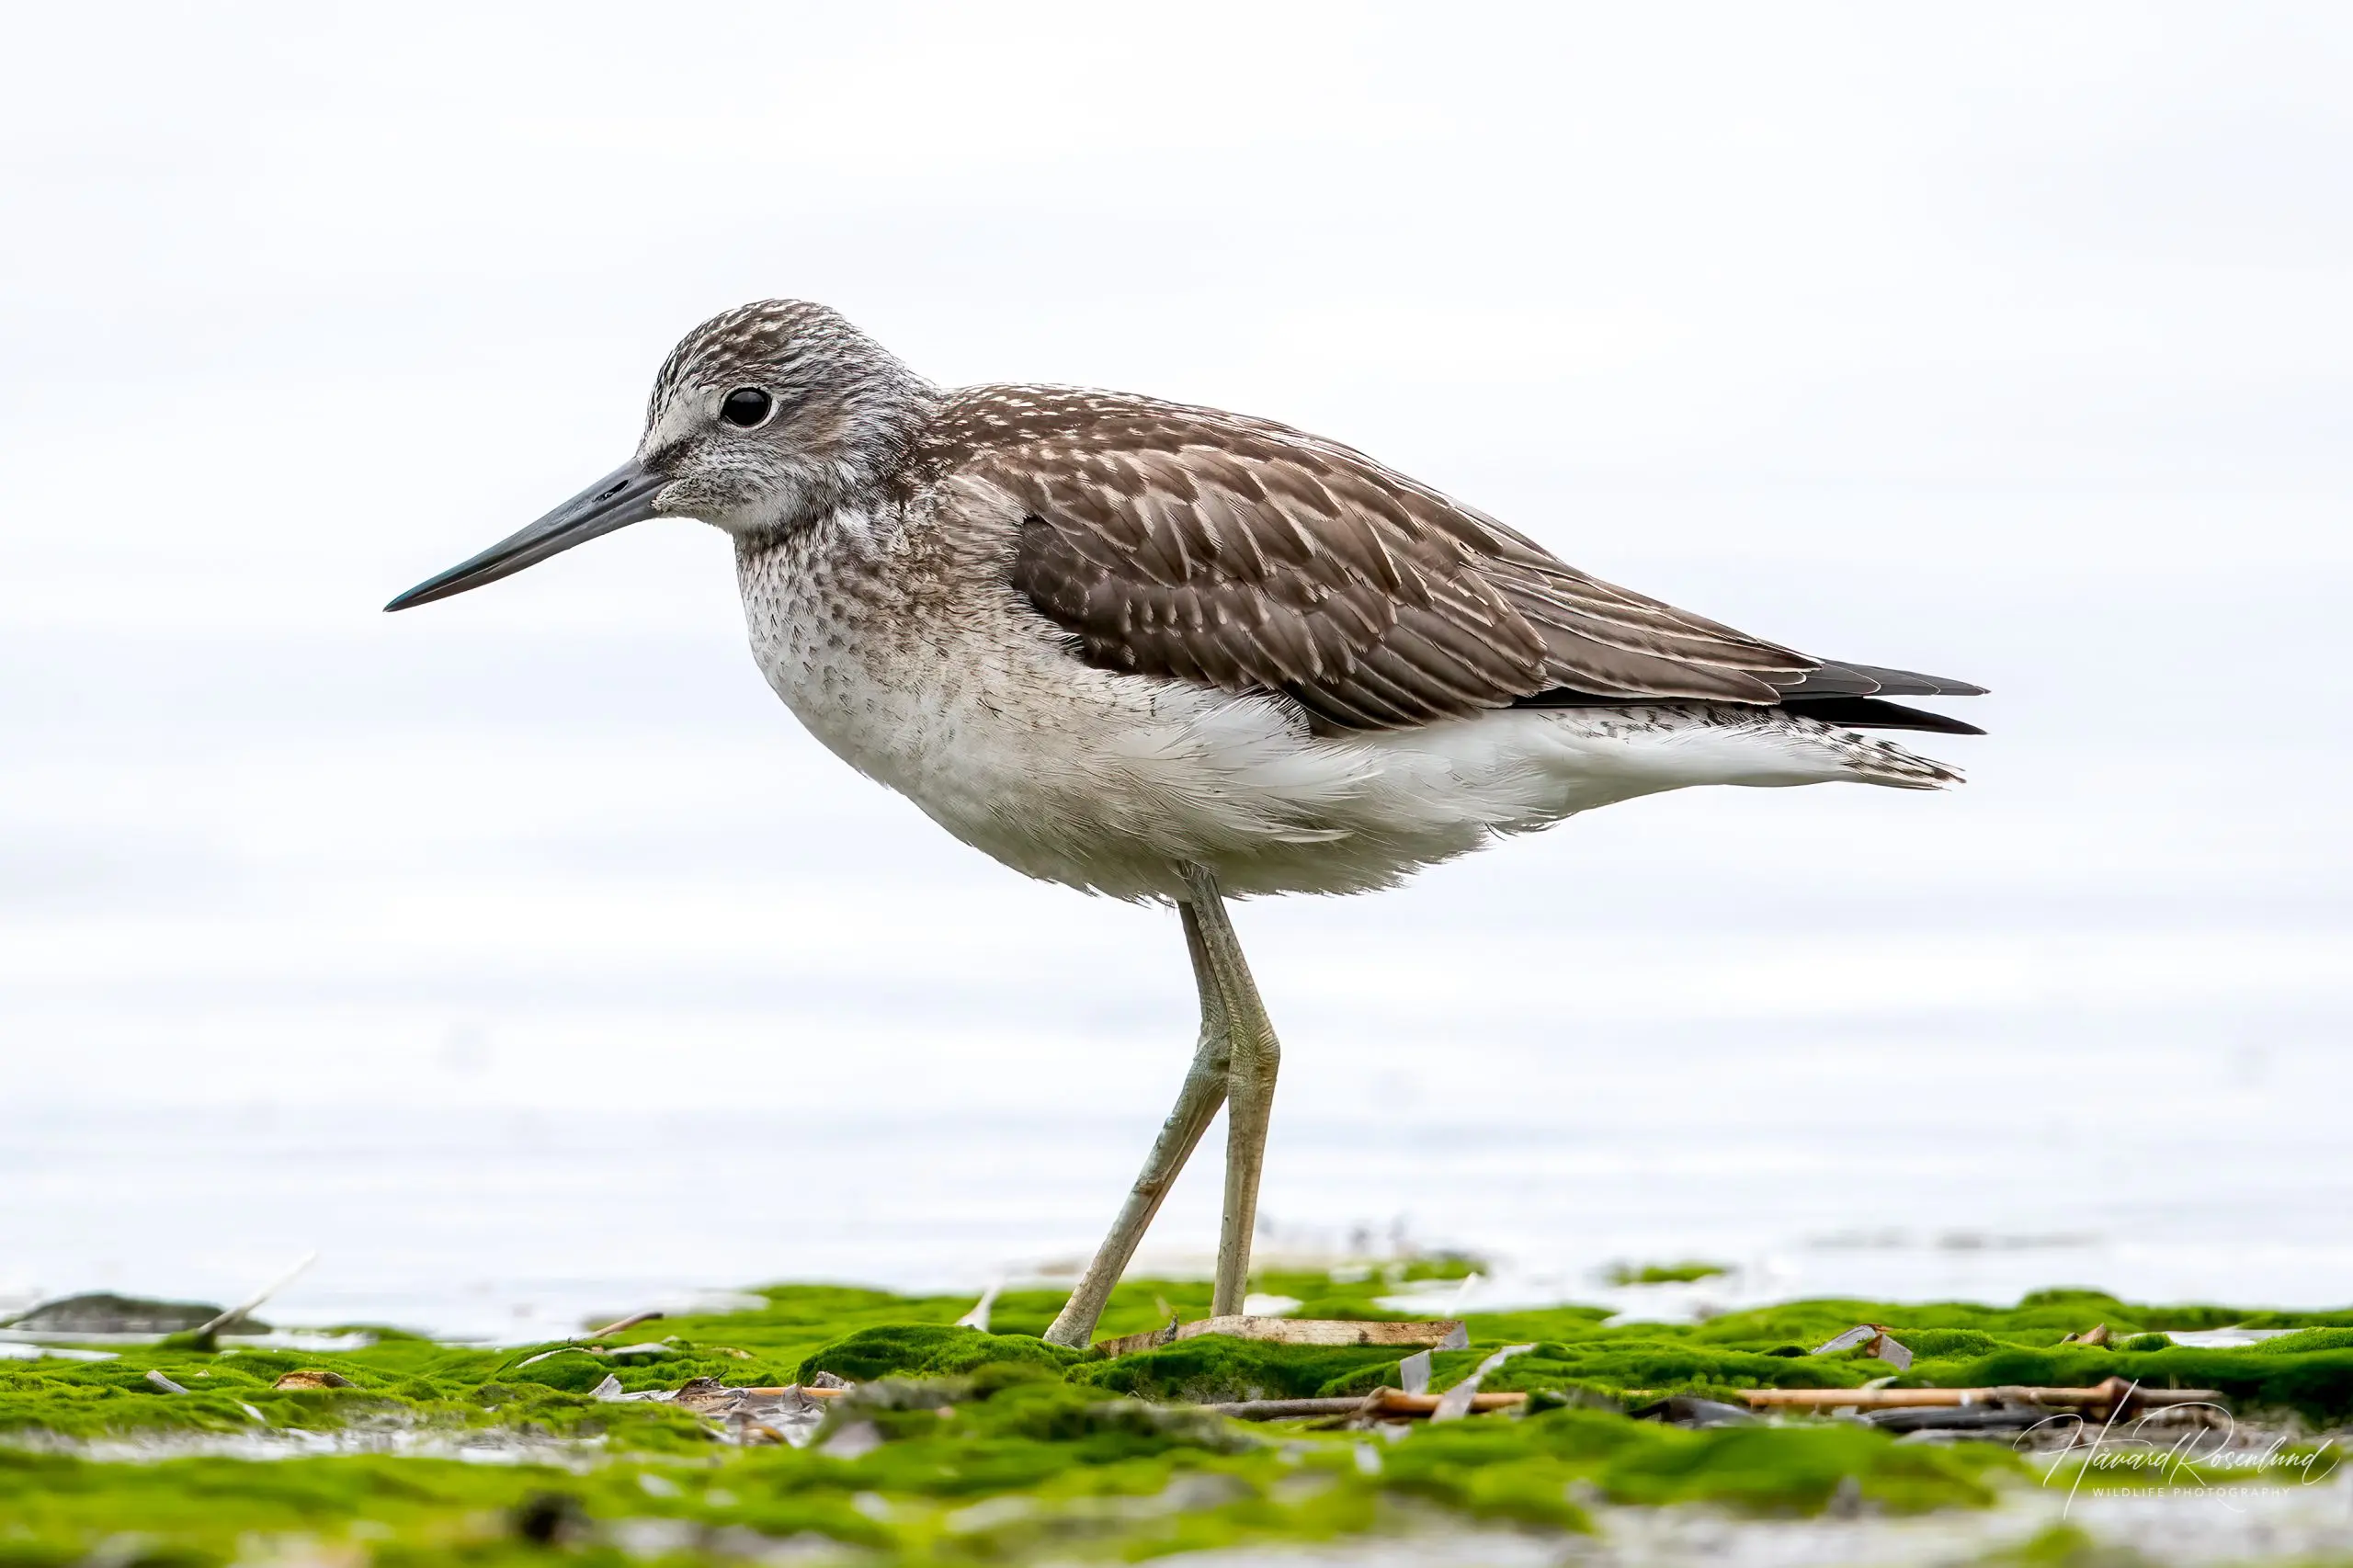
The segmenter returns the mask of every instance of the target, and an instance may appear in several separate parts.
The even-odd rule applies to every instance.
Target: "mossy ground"
[[[1036,1338],[1061,1303],[1055,1291],[1007,1291],[987,1335],[951,1326],[970,1300],[799,1285],[767,1290],[763,1311],[652,1322],[609,1341],[658,1346],[629,1356],[465,1348],[393,1334],[347,1354],[135,1348],[108,1362],[0,1362],[0,1564],[73,1562],[106,1542],[113,1561],[223,1562],[293,1537],[384,1563],[536,1558],[535,1528],[585,1560],[669,1553],[681,1562],[756,1554],[780,1540],[890,1562],[1017,1562],[1035,1555],[1133,1557],[1257,1540],[1313,1539],[1450,1519],[1569,1531],[1586,1528],[1590,1505],[1708,1501],[1752,1512],[1808,1514],[1838,1496],[1893,1512],[1983,1504],[2033,1477],[2003,1445],[1921,1446],[1827,1420],[1688,1432],[1580,1407],[1420,1427],[1401,1439],[1224,1423],[1165,1403],[1355,1392],[1397,1381],[1395,1353],[1201,1338],[1110,1361],[1060,1350]],[[2353,1419],[2353,1313],[2283,1316],[2211,1307],[2139,1308],[2091,1292],[2057,1291],[2004,1309],[1810,1301],[1729,1315],[1695,1326],[1607,1325],[1598,1308],[1473,1315],[1472,1349],[1438,1355],[1433,1386],[1445,1387],[1505,1342],[1538,1346],[1489,1378],[1490,1389],[1719,1393],[1751,1386],[1855,1386],[1891,1372],[1882,1361],[1805,1352],[1859,1322],[1888,1324],[1918,1357],[1903,1383],[2090,1383],[2116,1374],[2154,1384],[2219,1388],[2238,1403],[2329,1427]],[[866,1452],[724,1446],[691,1414],[661,1403],[597,1402],[587,1392],[609,1374],[629,1390],[672,1389],[699,1375],[750,1385],[800,1381],[824,1369],[870,1386],[833,1423],[870,1422],[882,1441]],[[1206,1284],[1143,1280],[1121,1287],[1099,1330],[1107,1337],[1208,1312]],[[1273,1274],[1256,1283],[1302,1301],[1300,1315],[1368,1318],[1396,1281]],[[340,1433],[347,1452],[262,1460],[189,1452],[190,1447]],[[2245,1349],[2196,1350],[2147,1336],[2235,1323],[2309,1330]],[[279,1392],[275,1379],[299,1367],[334,1369],[353,1387]],[[2104,1321],[2117,1348],[2058,1343]],[[487,1440],[505,1445],[503,1464],[452,1457]],[[162,1457],[128,1460],[99,1442],[148,1444]],[[146,1381],[153,1369],[191,1391],[170,1395]]]

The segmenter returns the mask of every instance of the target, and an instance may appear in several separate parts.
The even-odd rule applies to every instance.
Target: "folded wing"
[[[961,394],[934,435],[933,462],[1012,496],[1024,514],[1012,566],[1012,585],[1098,665],[1245,690],[1280,690],[1333,730],[1399,729],[1519,704],[1554,707],[1670,701],[1784,704],[1841,723],[1968,730],[1968,725],[1876,699],[1885,696],[1973,694],[1983,688],[1899,671],[1817,660],[1576,571],[1522,535],[1345,447],[1265,421],[1112,394],[1032,388],[986,388]]]

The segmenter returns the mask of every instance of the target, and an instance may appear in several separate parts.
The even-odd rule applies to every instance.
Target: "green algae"
[[[576,1518],[583,1561],[666,1552],[681,1562],[738,1557],[781,1543],[908,1563],[1142,1556],[1186,1549],[1319,1539],[1448,1520],[1571,1532],[1588,1528],[1592,1506],[1703,1502],[1752,1513],[1809,1515],[1842,1496],[1887,1512],[1980,1505],[2036,1477],[2000,1443],[1926,1447],[1828,1420],[1690,1432],[1632,1420],[1606,1407],[1613,1396],[1779,1387],[1850,1387],[1891,1374],[1885,1361],[1806,1350],[1862,1322],[1884,1324],[1916,1354],[1905,1384],[2092,1383],[2109,1376],[2221,1390],[2242,1408],[2294,1412],[2316,1426],[2353,1417],[2353,1327],[2343,1314],[2256,1313],[2213,1306],[2146,1307],[2092,1291],[2041,1292],[2013,1308],[1821,1301],[1779,1304],[1694,1324],[1619,1324],[1587,1305],[1470,1316],[1471,1348],[1433,1356],[1432,1387],[1449,1387],[1502,1343],[1533,1344],[1483,1385],[1554,1394],[1525,1414],[1420,1426],[1395,1443],[1290,1425],[1246,1426],[1182,1406],[1192,1402],[1358,1392],[1400,1381],[1396,1352],[1199,1336],[1112,1360],[1048,1346],[1037,1337],[1062,1302],[1051,1290],[1005,1291],[990,1334],[954,1325],[969,1299],[903,1296],[836,1286],[779,1286],[754,1311],[659,1320],[609,1343],[480,1349],[398,1335],[336,1353],[140,1346],[108,1362],[0,1362],[0,1565],[77,1562],[102,1541],[119,1561],[222,1562],[274,1534],[327,1543],[379,1562],[523,1560],[526,1520]],[[829,1441],[803,1449],[733,1447],[693,1414],[662,1403],[599,1401],[588,1392],[609,1376],[626,1390],[674,1389],[695,1376],[746,1386],[800,1381],[823,1370],[859,1383],[828,1415]],[[1307,1315],[1370,1317],[1411,1278],[1399,1271],[1347,1277],[1273,1275],[1257,1283],[1300,1299]],[[1105,1337],[1207,1313],[1206,1284],[1135,1280],[1113,1293]],[[2200,1350],[2159,1336],[2237,1322],[2299,1330],[2252,1347]],[[391,1435],[445,1438],[432,1453],[301,1453],[339,1437],[362,1447]],[[279,1376],[304,1368],[335,1370],[350,1388],[279,1390]],[[268,1463],[188,1450],[250,1442],[286,1444]],[[436,1456],[503,1442],[508,1462],[490,1466]],[[2113,1348],[2060,1343],[2102,1321],[2119,1339]],[[95,1458],[101,1439],[155,1456],[135,1463]],[[2132,1485],[2134,1476],[2086,1475],[2086,1485]],[[150,1369],[191,1391],[160,1392]]]
[[[1394,1350],[1349,1346],[1286,1346],[1220,1335],[1201,1335],[1115,1359],[1092,1362],[1073,1371],[1072,1378],[1145,1399],[1195,1403],[1311,1397],[1335,1392],[1361,1392],[1395,1381],[1398,1357]]]
[[[2293,1332],[2265,1340],[2247,1347],[2256,1354],[2270,1356],[2302,1355],[2315,1351],[2353,1349],[2353,1327],[2322,1326]],[[2159,1346],[2153,1346],[2146,1348],[2164,1348]]]
[[[368,1456],[256,1462],[188,1458],[135,1466],[0,1450],[0,1563],[63,1563],[126,1531],[146,1536],[188,1563],[221,1562],[256,1536],[294,1536],[367,1548],[380,1563],[427,1559],[499,1562],[524,1550],[516,1521],[540,1497],[563,1495],[594,1540],[620,1540],[652,1519],[677,1527],[670,1540],[687,1558],[800,1539],[913,1563],[1020,1560],[1044,1551],[1132,1557],[1189,1548],[1313,1539],[1402,1526],[1435,1516],[1578,1531],[1590,1527],[1581,1494],[1641,1502],[1707,1497],[1761,1513],[1804,1513],[1819,1507],[1846,1475],[1859,1475],[1866,1496],[1899,1508],[1984,1502],[1984,1461],[1939,1450],[1904,1449],[1873,1432],[1688,1433],[1577,1411],[1427,1427],[1396,1443],[1369,1444],[1355,1435],[1263,1437],[1210,1418],[1028,1376],[994,1390],[959,1389],[957,1405],[919,1404],[907,1388],[842,1411],[845,1420],[895,1424],[881,1445],[847,1460],[818,1450],[718,1450],[699,1461],[638,1458],[575,1470]],[[1759,1438],[1801,1437],[1789,1449]]]
[[[96,1363],[13,1362],[0,1368],[0,1437],[66,1439],[322,1433],[358,1427],[419,1427],[459,1432],[490,1429],[548,1437],[618,1437],[623,1446],[670,1447],[704,1440],[699,1422],[665,1405],[602,1403],[532,1368],[500,1378],[499,1355],[447,1348],[412,1338],[337,1354],[233,1351],[208,1354],[168,1345],[125,1349],[116,1360]],[[314,1367],[331,1368],[352,1385],[345,1388],[280,1389],[273,1385],[286,1372]],[[149,1371],[159,1371],[188,1392],[167,1393],[147,1380]]]
[[[1155,1402],[1358,1393],[1398,1380],[1398,1353],[1371,1348],[1284,1346],[1206,1335],[1109,1361],[1047,1345],[1035,1335],[1061,1303],[1053,1290],[1008,1291],[999,1301],[994,1335],[953,1324],[970,1303],[962,1297],[917,1298],[836,1286],[774,1287],[756,1312],[669,1319],[633,1331],[631,1354],[558,1342],[493,1352],[400,1335],[342,1353],[233,1349],[210,1355],[167,1345],[127,1349],[116,1361],[0,1363],[0,1433],[28,1430],[73,1439],[139,1431],[239,1432],[261,1426],[319,1429],[395,1416],[473,1427],[534,1426],[551,1435],[597,1435],[627,1423],[665,1426],[659,1406],[603,1404],[585,1396],[609,1376],[628,1392],[670,1389],[699,1376],[737,1385],[784,1384],[829,1371],[851,1381],[953,1376],[1003,1363],[1027,1363],[1068,1381]],[[1882,1323],[1915,1355],[1903,1384],[2094,1383],[2113,1374],[2165,1386],[2213,1387],[2253,1405],[2293,1410],[2318,1423],[2353,1417],[2353,1329],[2330,1321],[2215,1307],[2139,1308],[2093,1291],[2040,1292],[2014,1308],[1831,1300],[1777,1304],[1689,1325],[1608,1323],[1602,1309],[1574,1306],[1471,1316],[1472,1348],[1435,1355],[1432,1387],[1445,1388],[1504,1342],[1536,1346],[1488,1378],[1490,1390],[1584,1389],[1611,1393],[1703,1392],[1751,1387],[1849,1388],[1888,1374],[1888,1365],[1854,1351],[1815,1357],[1805,1350],[1859,1323]],[[1106,1337],[1207,1310],[1206,1285],[1142,1280],[1120,1286],[1105,1314]],[[2210,1349],[2172,1345],[2164,1331],[2261,1319],[2300,1331],[2241,1348]],[[1365,1312],[1394,1283],[1284,1276],[1267,1280],[1309,1300]],[[350,1380],[349,1389],[288,1391],[272,1387],[282,1373],[317,1365]],[[2117,1342],[2106,1347],[2060,1343],[2098,1321],[2109,1324]],[[156,1369],[191,1392],[165,1395],[145,1380]]]
[[[1732,1271],[1725,1266],[1699,1260],[1667,1265],[1636,1265],[1622,1263],[1611,1266],[1605,1273],[1606,1282],[1617,1287],[1694,1282],[1701,1279],[1724,1276]]]
[[[1085,1352],[1048,1344],[1035,1336],[991,1334],[967,1327],[900,1324],[863,1328],[818,1348],[799,1364],[795,1381],[804,1381],[827,1372],[855,1382],[892,1375],[953,1375],[996,1364],[1027,1363],[1060,1371],[1087,1358]]]
[[[2015,1384],[2088,1386],[2116,1376],[2155,1389],[2211,1389],[2242,1412],[2288,1412],[2318,1426],[2341,1423],[2353,1415],[2353,1348],[2266,1354],[2260,1346],[2229,1349],[2175,1347],[2148,1352],[2071,1346],[2051,1349],[2006,1348],[1975,1358],[1948,1361],[1916,1361],[1900,1382],[1904,1386],[1981,1386]]]

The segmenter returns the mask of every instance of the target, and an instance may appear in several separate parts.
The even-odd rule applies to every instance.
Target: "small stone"
[[[25,1331],[100,1334],[170,1334],[193,1330],[217,1318],[223,1309],[218,1305],[125,1297],[106,1291],[63,1298],[41,1303],[8,1325]],[[241,1332],[266,1333],[267,1325],[239,1318],[227,1326]]]

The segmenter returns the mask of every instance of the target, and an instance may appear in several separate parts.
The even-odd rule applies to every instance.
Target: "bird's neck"
[[[845,403],[838,443],[830,460],[811,476],[798,517],[786,526],[809,526],[839,511],[874,511],[893,492],[923,430],[935,419],[947,399],[938,388],[900,367],[893,366],[896,374],[863,384]]]

